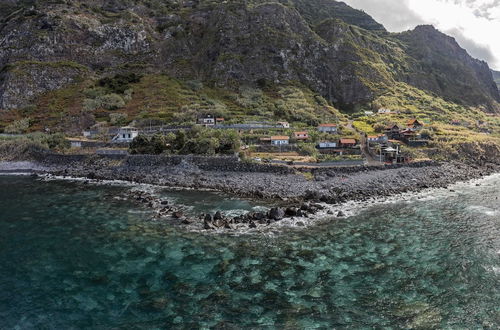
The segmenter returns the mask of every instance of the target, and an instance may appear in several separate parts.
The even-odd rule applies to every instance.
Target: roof
[[[328,124],[329,123],[325,124],[320,124],[319,127],[337,127],[337,124],[330,124],[332,123]]]
[[[222,117],[220,117],[215,119],[218,121],[222,121],[226,120]]]
[[[376,136],[373,135],[371,136],[366,137],[369,139],[378,139],[379,137],[380,136]]]
[[[287,140],[291,139],[287,136],[271,136],[271,140],[273,141],[280,140]]]
[[[340,143],[345,144],[356,144],[356,140],[354,139],[340,139]]]
[[[417,119],[413,119],[408,121],[408,125],[413,125],[419,123],[417,124],[421,124]]]
[[[305,131],[301,131],[299,132],[294,132],[295,135],[306,135],[309,133]]]

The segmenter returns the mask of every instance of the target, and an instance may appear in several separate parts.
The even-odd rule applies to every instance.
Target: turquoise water
[[[368,207],[350,219],[326,221],[306,229],[285,229],[282,234],[270,236],[233,236],[193,233],[161,221],[149,221],[148,211],[120,198],[129,187],[107,187],[60,181],[41,182],[29,177],[0,177],[0,329],[196,329],[200,328],[239,329],[423,328],[475,329],[500,327],[500,177],[487,179],[479,188],[474,185],[457,187],[455,191],[428,194],[425,198]],[[193,206],[193,212],[216,208],[223,204],[225,209],[253,209],[252,203],[206,192],[163,192],[174,200]]]

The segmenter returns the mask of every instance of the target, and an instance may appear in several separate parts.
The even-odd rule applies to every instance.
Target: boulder
[[[337,214],[337,217],[345,217],[346,216],[344,212],[343,211],[339,211]]]
[[[177,219],[179,219],[183,218],[184,215],[183,212],[179,211],[177,211],[173,213],[173,217]]]
[[[214,216],[213,219],[216,220],[222,220],[223,218],[223,216],[221,212],[219,211],[217,211]]]
[[[187,225],[189,225],[195,222],[191,219],[185,218],[182,222],[182,224]]]
[[[297,216],[297,208],[293,207],[288,207],[285,211],[286,216],[293,217],[293,216]]]
[[[265,218],[265,214],[261,212],[256,212],[252,214],[252,218],[255,220],[261,220]]]
[[[204,229],[209,230],[215,230],[216,228],[212,222],[210,221],[205,220],[204,223]]]
[[[249,228],[257,228],[257,225],[254,223],[256,222],[250,221],[249,226]]]
[[[268,216],[269,218],[276,221],[281,220],[283,219],[285,215],[285,211],[281,208],[273,208],[269,211]]]

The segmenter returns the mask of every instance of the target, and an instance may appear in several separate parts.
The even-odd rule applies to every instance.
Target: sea
[[[153,219],[151,211],[126,197],[134,185],[98,185],[82,181],[44,180],[30,176],[0,175],[0,329],[499,329],[500,323],[500,176],[496,175],[480,180],[377,203],[353,205],[358,210],[345,218],[322,218],[299,228],[283,226],[271,232],[234,234],[193,231],[165,220]],[[194,214],[223,210],[230,215],[269,207],[256,202],[207,191],[178,191],[158,188],[154,191]]]

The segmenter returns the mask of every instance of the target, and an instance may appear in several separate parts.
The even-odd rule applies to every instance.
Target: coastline
[[[346,218],[355,214],[358,210],[370,205],[395,200],[407,199],[416,194],[435,189],[445,189],[454,184],[478,179],[499,172],[498,165],[479,166],[456,163],[428,163],[417,166],[401,166],[393,168],[368,168],[370,167],[312,169],[296,168],[292,170],[288,167],[261,171],[257,166],[255,171],[240,171],[226,167],[222,170],[205,170],[193,162],[183,161],[176,165],[164,166],[130,166],[129,162],[95,157],[82,162],[52,163],[41,161],[0,162],[0,174],[23,173],[35,175],[44,175],[56,179],[73,179],[102,184],[116,184],[150,185],[154,187],[186,190],[190,189],[222,192],[239,197],[276,204],[265,214],[252,212],[241,217],[228,218],[220,214],[209,215],[203,214],[196,219],[183,214],[182,209],[174,205],[166,205],[153,194],[138,190],[129,197],[150,208],[157,214],[156,219],[169,218],[175,224],[183,224],[194,230],[241,233],[246,232],[270,232],[281,227],[304,227],[315,222],[319,219]]]

